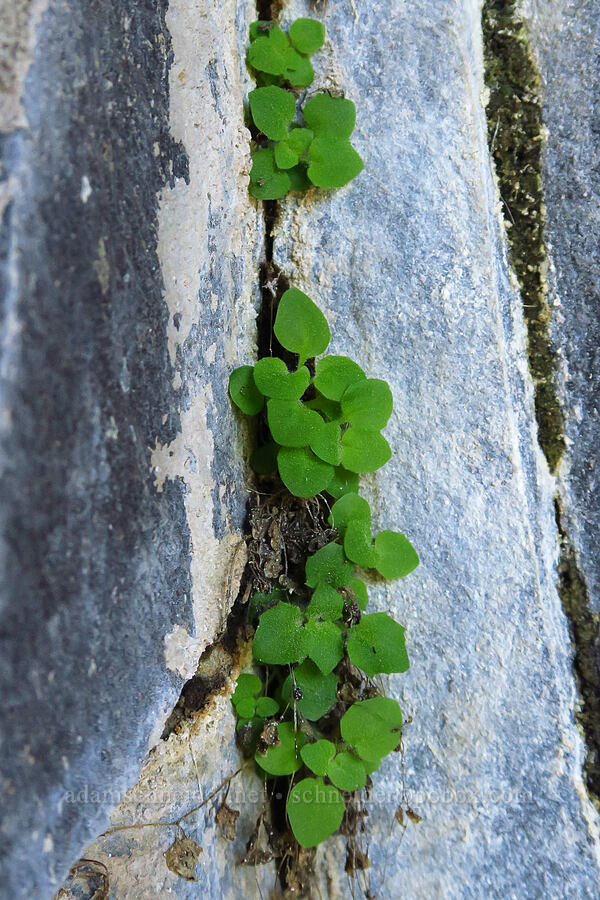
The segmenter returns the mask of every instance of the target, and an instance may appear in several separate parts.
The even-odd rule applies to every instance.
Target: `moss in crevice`
[[[586,757],[584,765],[584,775],[588,793],[600,811],[600,618],[590,610],[588,593],[584,578],[578,566],[574,548],[566,530],[559,500],[555,498],[555,515],[560,544],[560,550],[558,590],[564,612],[568,620],[575,651],[574,660],[574,669],[581,698],[579,708],[576,712],[576,720],[584,739],[586,747]]]
[[[510,259],[519,283],[528,333],[528,352],[535,393],[535,404],[539,441],[551,471],[556,473],[565,449],[564,422],[555,387],[556,362],[549,331],[551,314],[548,302],[545,276],[547,265],[544,231],[545,213],[542,184],[543,119],[539,90],[539,76],[529,48],[526,25],[519,19],[516,0],[485,0],[482,13],[484,45],[485,82],[489,92],[487,111],[489,145],[495,164],[507,230]]]

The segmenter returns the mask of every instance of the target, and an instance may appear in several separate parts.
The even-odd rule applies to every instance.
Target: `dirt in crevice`
[[[546,278],[548,262],[545,240],[545,211],[542,182],[543,114],[540,96],[540,78],[529,46],[526,26],[519,17],[516,0],[485,0],[482,12],[484,48],[485,84],[489,91],[487,114],[489,144],[497,175],[507,233],[510,260],[519,283],[528,335],[529,364],[534,384],[535,408],[538,427],[538,439],[552,473],[556,473],[565,449],[564,419],[556,391],[556,357],[550,336],[551,309],[549,305]]]

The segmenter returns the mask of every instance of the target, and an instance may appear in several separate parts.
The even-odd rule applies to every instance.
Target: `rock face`
[[[247,29],[246,9],[231,3],[216,16],[209,3],[170,3],[174,28],[168,29],[166,0],[151,4],[122,0],[109,4],[51,0],[47,4],[20,2],[0,12],[3,37],[0,212],[2,306],[0,416],[2,590],[0,596],[2,727],[1,750],[3,892],[12,897],[48,897],[86,842],[108,824],[108,812],[135,780],[147,748],[159,739],[165,720],[205,646],[221,628],[237,589],[240,563],[238,548],[246,501],[238,430],[226,398],[227,374],[240,352],[251,353],[254,344],[251,293],[262,229],[247,198],[248,136],[243,123],[243,70],[240,47]],[[174,41],[178,62],[171,66]]]
[[[130,0],[81,9],[71,0],[25,5],[13,23],[16,65],[7,96],[3,236],[5,304],[2,337],[3,584],[1,673],[6,721],[0,762],[9,809],[3,828],[7,892],[14,897],[47,896],[77,855],[97,861],[114,898],[267,896],[275,876],[271,867],[235,868],[262,803],[261,786],[246,772],[233,778],[226,803],[241,812],[232,844],[215,820],[225,793],[212,794],[240,765],[228,695],[244,654],[201,712],[163,742],[158,740],[166,716],[204,648],[223,627],[243,561],[239,549],[245,497],[240,428],[225,398],[227,371],[252,357],[255,276],[262,240],[260,213],[247,201],[248,136],[243,127],[244,46],[253,8],[243,0],[172,0],[143,10]],[[354,142],[365,161],[365,172],[343,190],[284,200],[274,235],[274,259],[295,284],[318,300],[333,326],[332,352],[347,353],[392,386],[396,410],[386,433],[395,457],[367,486],[378,526],[405,530],[421,554],[421,568],[398,585],[372,587],[373,602],[406,625],[411,669],[388,684],[405,711],[404,765],[394,756],[376,776],[369,818],[371,867],[365,885],[380,898],[596,898],[600,877],[598,818],[581,776],[586,747],[574,722],[578,701],[568,626],[556,588],[558,547],[553,501],[557,486],[538,447],[521,298],[507,261],[505,232],[487,146],[480,13],[476,0],[391,0],[387,5],[290,0],[284,20],[316,14],[327,26],[328,43],[316,58],[318,87],[343,91],[358,104]],[[595,409],[590,382],[596,376],[590,295],[597,285],[594,215],[592,60],[597,4],[531,2],[525,9],[545,86],[547,210],[555,289],[564,318],[556,333],[568,364],[565,397],[569,451],[557,485],[585,576],[593,593]],[[317,857],[322,896],[349,896],[341,837]],[[180,817],[186,837],[202,847],[192,883],[168,867]],[[393,816],[403,794],[422,821],[402,829]],[[569,130],[575,106],[583,111],[584,133]],[[82,845],[106,826],[109,811],[114,831]],[[34,42],[23,30],[40,21]],[[154,744],[134,785],[147,744]],[[575,191],[590,191],[587,206]]]

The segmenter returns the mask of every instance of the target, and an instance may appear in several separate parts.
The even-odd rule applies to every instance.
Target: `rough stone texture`
[[[600,531],[600,465],[597,448],[600,444],[600,258],[597,235],[600,231],[600,97],[600,4],[595,0],[562,0],[551,4],[529,0],[522,3],[541,77],[544,119],[548,131],[544,157],[544,187],[547,215],[547,232],[553,264],[549,277],[554,309],[554,339],[563,359],[562,399],[566,415],[568,449],[561,473],[560,484],[566,524],[578,554],[578,564],[585,579],[593,612],[600,613],[600,555],[597,548]]]
[[[132,783],[202,650],[223,625],[243,560],[238,551],[246,498],[238,429],[226,397],[227,373],[240,352],[251,353],[254,342],[251,294],[263,227],[247,198],[248,142],[242,112],[244,72],[239,47],[247,29],[247,5],[180,2],[160,2],[51,0],[47,3],[20,1],[1,5],[2,169],[0,175],[0,282],[2,295],[0,413],[1,512],[0,668],[2,731],[0,748],[2,893],[12,897],[48,897],[89,838],[108,825],[108,812]]]
[[[401,785],[399,761],[391,759],[377,781],[379,799],[371,815],[371,885],[379,897],[595,897],[598,893],[598,836],[596,814],[585,793],[581,779],[582,743],[574,723],[575,699],[567,630],[555,588],[556,537],[552,504],[552,484],[537,446],[520,299],[508,277],[502,226],[490,168],[483,111],[479,4],[452,0],[406,4],[398,0],[382,10],[358,2],[354,21],[347,4],[328,4],[324,17],[331,44],[321,59],[321,85],[343,90],[359,103],[355,145],[365,159],[365,172],[345,190],[287,207],[275,240],[275,256],[294,284],[314,295],[327,311],[334,330],[333,352],[349,352],[375,376],[391,379],[396,411],[387,432],[396,457],[370,485],[380,527],[402,527],[420,550],[422,567],[398,586],[376,591],[377,603],[407,625],[411,671],[391,684],[414,723],[405,732],[407,791],[423,822],[403,833],[391,824]],[[309,12],[309,4],[292,2],[284,13],[290,18]]]

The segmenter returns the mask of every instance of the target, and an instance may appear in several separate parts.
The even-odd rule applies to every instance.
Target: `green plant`
[[[399,744],[403,717],[397,700],[383,697],[371,679],[378,674],[405,672],[409,665],[402,626],[384,612],[367,613],[368,589],[356,568],[375,570],[386,579],[407,576],[419,563],[416,552],[404,534],[384,530],[373,538],[369,503],[358,494],[358,474],[376,470],[390,459],[391,451],[381,432],[393,412],[392,394],[386,382],[368,377],[359,365],[346,356],[322,356],[313,367],[312,359],[325,352],[332,336],[324,315],[307,295],[292,287],[281,296],[273,330],[283,349],[298,358],[292,371],[281,357],[264,357],[254,367],[242,366],[231,374],[229,388],[232,401],[247,415],[259,416],[269,439],[253,454],[252,463],[258,474],[280,479],[292,496],[306,499],[322,494],[329,508],[330,540],[305,557],[303,584],[253,595],[249,619],[257,621],[252,654],[264,677],[242,674],[232,699],[245,745],[266,777],[289,777],[286,815],[295,838],[302,847],[313,847],[340,828],[350,795],[364,788],[369,777]]]
[[[303,123],[297,110],[297,91],[309,86],[313,82],[314,72],[309,57],[322,46],[325,34],[323,25],[314,19],[302,18],[291,24],[287,36],[275,22],[255,21],[250,28],[250,44],[247,60],[259,87],[249,93],[250,112],[256,131],[250,185],[250,193],[259,200],[279,199],[292,190],[301,191],[313,185],[327,189],[341,187],[359,174],[364,164],[349,140],[355,125],[356,111],[352,101],[324,93],[317,94],[306,103],[303,110]]]

